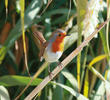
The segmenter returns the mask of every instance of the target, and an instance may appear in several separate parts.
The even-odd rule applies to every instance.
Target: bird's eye
[[[62,34],[57,35],[60,37],[61,35]]]

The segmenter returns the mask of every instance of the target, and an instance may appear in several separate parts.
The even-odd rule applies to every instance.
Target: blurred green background
[[[25,11],[24,22],[26,38],[26,44],[28,60],[28,64],[30,75],[33,76],[44,63],[45,61],[40,62],[39,57],[39,48],[37,47],[35,42],[33,36],[31,28],[32,25],[36,24],[38,25],[37,29],[42,32],[46,40],[49,40],[50,36],[51,36],[52,32],[59,28],[69,26],[67,22],[70,20],[71,16],[73,16],[73,19],[71,20],[72,26],[68,27],[67,33],[70,34],[70,38],[67,38],[65,44],[65,50],[60,60],[61,61],[67,57],[75,48],[77,48],[78,33],[77,16],[78,18],[77,9],[77,4],[75,0],[25,0]],[[13,100],[24,88],[28,83],[30,79],[29,77],[25,66],[22,36],[21,26],[20,13],[20,9],[19,0],[9,0],[7,10],[5,5],[6,1],[4,0],[0,0],[0,64],[0,85],[7,89],[8,93],[5,94],[10,96],[4,99],[7,100]],[[76,100],[78,99],[77,92],[78,94],[77,71],[77,58],[75,57],[52,81],[57,82],[55,83],[50,82],[42,91],[41,91],[36,99],[37,100]],[[82,94],[80,98],[79,99],[79,100],[83,100],[85,98],[84,91],[86,72],[88,69],[86,68],[89,63],[97,56],[102,54],[106,54],[110,51],[107,51],[106,36],[106,28],[104,27],[99,33],[97,38],[94,38],[88,45],[88,46],[83,49],[81,55],[81,59],[80,64],[81,66],[80,70],[81,72],[80,77],[81,75],[81,81],[80,86],[81,84],[80,93]],[[93,73],[89,71],[88,76],[88,90],[86,91],[88,95],[87,97],[91,100],[99,100],[103,97],[106,100],[105,92],[102,88],[102,81],[96,77]],[[39,74],[38,78],[35,79],[26,91],[22,95],[19,100],[23,100],[41,81],[48,75],[48,68],[46,68],[43,72]],[[105,59],[99,63],[95,64],[95,69],[99,72],[104,76],[109,65],[106,59]],[[107,16],[107,8],[108,7],[104,8],[103,12],[99,12],[99,16],[98,18],[101,24],[106,18]],[[51,66],[51,72],[57,65],[57,63],[53,63],[49,66]],[[3,95],[2,91],[6,91],[0,87],[0,95]],[[102,89],[101,93],[99,90]],[[110,33],[110,29],[109,32],[107,33]],[[107,3],[106,0],[105,3]],[[81,99],[82,96],[83,99]],[[7,12],[5,11],[8,10]],[[83,41],[83,36],[82,39]]]

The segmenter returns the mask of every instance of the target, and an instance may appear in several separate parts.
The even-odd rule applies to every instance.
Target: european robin
[[[48,42],[48,44],[45,49],[44,51],[44,55],[43,56],[47,62],[51,63],[54,62],[58,62],[59,58],[62,56],[64,49],[64,40],[66,36],[68,36],[64,30],[60,29],[59,29],[55,32],[54,32],[52,36]],[[50,70],[49,71],[50,73]]]

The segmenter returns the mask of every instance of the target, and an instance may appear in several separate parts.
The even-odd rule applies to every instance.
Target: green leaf
[[[62,84],[53,82],[55,84],[63,88],[69,92],[70,93],[78,99],[76,100],[87,100],[89,99],[85,97],[81,94],[77,92],[73,89],[72,88]]]
[[[59,14],[64,14],[64,15],[68,14],[68,11],[70,10],[63,8],[59,8],[61,9],[56,9],[51,11],[47,11],[46,13],[43,14],[45,15],[39,16],[38,17],[35,21],[36,22],[37,20],[37,24],[38,23],[45,19],[46,18],[48,18],[54,15]],[[74,12],[75,14],[75,10],[71,10],[70,14],[71,16]],[[61,23],[61,20],[60,21]]]
[[[9,94],[7,89],[3,86],[0,86],[0,100],[10,100]]]
[[[106,33],[105,28],[102,28],[99,32],[99,34],[101,38],[104,50],[105,54],[108,54],[107,46],[106,39],[105,31]],[[100,17],[101,22],[104,22],[103,18]]]
[[[96,63],[106,58],[108,56],[105,54],[101,55],[100,55],[94,58],[89,64],[89,66],[91,66]]]
[[[53,95],[53,97],[57,97],[52,99],[54,100],[63,100],[63,90],[60,86],[56,86],[56,88],[54,88]],[[64,79],[62,74],[59,74],[58,80],[57,83],[63,83]]]
[[[105,83],[106,95],[107,100],[110,100],[110,84],[107,80]]]
[[[28,84],[31,79],[30,77],[22,76],[12,75],[8,75],[6,76],[0,77],[0,85],[7,86],[7,87],[14,86],[24,86]],[[36,78],[31,84],[31,86],[34,86],[40,83],[41,81],[41,79]]]
[[[61,73],[64,75],[74,88],[76,90],[78,90],[78,85],[76,84],[78,84],[76,79],[75,78],[68,70],[63,70]]]
[[[104,82],[100,82],[102,83],[97,83],[97,87],[98,85],[96,93],[94,95],[92,100],[101,100],[101,99],[105,92]]]

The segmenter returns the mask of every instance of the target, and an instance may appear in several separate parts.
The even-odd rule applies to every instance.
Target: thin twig
[[[41,13],[40,16],[44,13],[52,1],[53,0],[49,0],[48,3],[44,9]]]
[[[97,27],[95,31],[88,37],[84,40],[85,41],[80,44],[82,45],[80,45],[67,57],[61,62],[62,67],[60,67],[60,65],[55,68],[52,73],[51,78],[50,78],[49,74],[34,90],[23,100],[30,100],[44,88],[57,74],[68,64],[69,64],[70,61],[80,53],[78,52],[82,52],[81,51],[89,42],[101,29],[105,26],[105,23],[106,25],[109,20],[110,22],[110,19],[108,19],[103,23],[98,26],[100,27]]]
[[[69,9],[67,17],[68,20],[70,15],[71,9],[71,0],[70,0]]]

